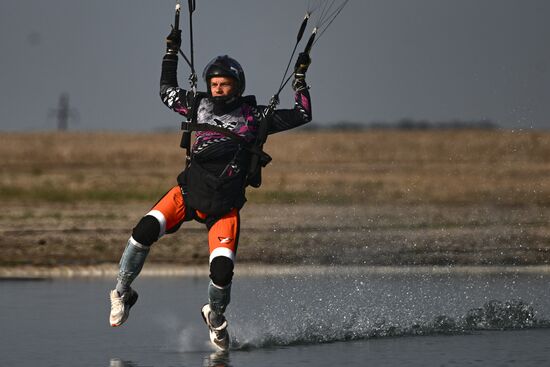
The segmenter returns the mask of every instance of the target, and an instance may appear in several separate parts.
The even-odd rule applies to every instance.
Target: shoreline
[[[237,264],[235,271],[235,276],[259,276],[306,275],[310,276],[319,275],[441,275],[447,274],[451,275],[540,274],[550,274],[550,265],[508,266],[472,266],[468,265],[456,266],[359,266],[337,265],[332,266],[322,265],[274,265],[252,264]],[[62,266],[50,267],[28,266],[18,266],[14,267],[0,266],[0,280],[36,280],[82,278],[116,278],[118,270],[118,265],[114,264],[91,266]],[[143,269],[139,277],[201,277],[208,276],[208,266],[161,264],[150,264]]]
[[[280,266],[304,264],[324,266],[335,265],[380,268],[384,266],[397,267],[472,266],[477,267],[550,265],[550,229],[548,225],[550,207],[506,207],[491,205],[442,206],[427,204],[409,206],[394,204],[379,205],[277,204],[249,203],[243,210],[237,263],[241,265],[264,263],[277,270]],[[33,206],[21,203],[8,204],[0,221],[0,268],[26,268],[33,273],[54,274],[61,272],[83,274],[113,274],[112,266],[117,265],[128,238],[128,232],[147,207],[143,202],[118,204],[78,203]],[[200,223],[190,222],[176,234],[165,236],[156,243],[148,258],[146,269],[159,264],[156,273],[171,274],[206,272],[208,262],[207,231]],[[197,265],[198,270],[190,270]]]

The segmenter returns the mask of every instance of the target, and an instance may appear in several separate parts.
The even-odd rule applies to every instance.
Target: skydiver
[[[208,327],[211,341],[219,350],[227,350],[229,346],[228,324],[224,314],[229,303],[235,258],[238,246],[240,223],[239,213],[246,201],[245,192],[247,185],[259,186],[258,177],[249,175],[252,156],[251,148],[258,135],[259,121],[267,106],[257,105],[254,95],[243,95],[245,88],[245,74],[241,66],[235,59],[226,55],[214,57],[205,67],[202,75],[207,87],[207,93],[198,93],[196,117],[196,134],[186,169],[177,176],[177,183],[142,217],[134,228],[120,260],[116,286],[110,293],[111,309],[109,321],[112,327],[121,326],[128,319],[130,308],[137,302],[138,294],[130,285],[140,272],[152,245],[164,235],[176,232],[184,222],[194,220],[204,223],[208,231],[210,281],[208,288],[208,302],[201,308],[201,313]],[[290,109],[276,109],[268,122],[268,134],[289,130],[311,121],[311,102],[305,75],[311,61],[308,54],[302,53],[298,58],[294,70],[294,107]],[[193,102],[187,98],[187,91],[178,86],[177,77],[178,53],[181,43],[181,31],[173,29],[166,39],[166,52],[163,58],[160,82],[160,97],[167,107],[186,118],[192,114]]]

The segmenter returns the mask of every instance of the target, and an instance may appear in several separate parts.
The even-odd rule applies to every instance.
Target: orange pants
[[[210,259],[210,263],[214,257],[221,256],[227,257],[234,261],[237,249],[238,243],[240,222],[239,211],[235,208],[220,218],[209,218],[207,214],[196,210],[193,212],[188,212],[180,187],[176,185],[161,198],[153,207],[147,215],[152,215],[160,222],[160,228],[159,239],[166,233],[172,233],[178,230],[183,222],[195,219],[206,224],[208,229],[208,236]]]

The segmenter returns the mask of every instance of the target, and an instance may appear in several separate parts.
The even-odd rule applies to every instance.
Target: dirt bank
[[[491,206],[389,205],[367,205],[251,204],[242,210],[242,227],[238,255],[238,263],[321,265],[483,265],[544,265],[550,262],[550,231],[548,227],[550,208],[534,206],[516,207]],[[139,202],[122,204],[94,203],[63,203],[35,206],[23,204],[10,204],[1,215],[0,230],[1,266],[84,266],[116,263],[131,232],[131,228],[149,208],[148,204]],[[185,223],[177,233],[165,236],[153,246],[148,262],[167,264],[206,264],[208,260],[206,229],[198,222]]]

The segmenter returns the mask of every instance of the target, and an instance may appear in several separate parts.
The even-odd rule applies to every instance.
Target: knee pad
[[[215,285],[220,287],[224,287],[230,284],[232,280],[233,274],[234,265],[232,260],[227,257],[223,256],[218,256],[213,259],[210,264],[210,277],[212,281]]]
[[[144,246],[150,246],[159,239],[160,231],[160,224],[158,220],[154,217],[150,215],[147,215],[143,217],[133,229],[132,235],[133,239],[139,243]]]

